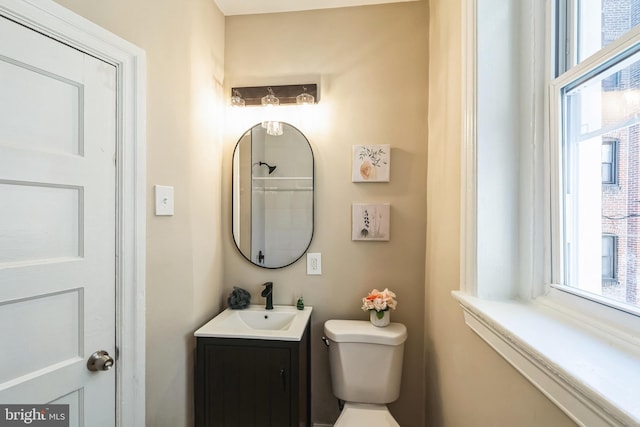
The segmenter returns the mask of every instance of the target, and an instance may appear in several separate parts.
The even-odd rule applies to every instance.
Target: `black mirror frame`
[[[312,182],[311,219],[311,233],[308,244],[298,257],[289,263],[281,266],[274,266],[276,267],[262,265],[255,262],[245,255],[240,249],[233,233],[234,209],[233,199],[235,190],[233,177],[235,172],[234,167],[236,166],[232,164],[231,177],[232,186],[231,191],[231,225],[230,229],[232,242],[236,249],[242,256],[246,260],[255,266],[266,269],[273,270],[284,268],[290,266],[300,260],[307,252],[313,240],[315,229],[315,158],[313,149],[307,136],[296,127],[286,122],[282,122],[282,125],[290,126],[302,136],[308,145],[311,156],[312,168],[311,172]],[[257,126],[262,126],[258,123],[246,130],[239,138],[235,145],[232,156],[232,163],[242,138],[249,132]]]

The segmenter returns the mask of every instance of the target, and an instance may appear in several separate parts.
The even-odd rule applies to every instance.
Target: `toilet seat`
[[[344,407],[338,419],[333,427],[360,427],[364,426],[371,427],[401,427],[392,416],[389,411],[386,405],[364,404],[358,403],[351,403],[347,402]]]

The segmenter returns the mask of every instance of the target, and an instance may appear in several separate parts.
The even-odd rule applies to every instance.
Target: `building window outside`
[[[621,77],[621,73],[617,72],[602,81],[602,87],[604,91],[610,91],[619,89],[620,85]]]
[[[604,139],[602,143],[602,150],[601,170],[602,184],[611,185],[617,184],[617,178],[618,174],[617,167],[617,150],[618,142],[614,139]]]
[[[609,287],[617,285],[617,240],[615,235],[603,234],[602,237],[602,282],[603,288]]]
[[[562,228],[563,273],[554,279],[564,285],[640,308],[640,296],[638,279],[640,274],[640,38],[627,38],[623,48],[614,50],[594,68],[583,71],[570,67],[557,80],[569,81],[560,88],[560,98],[562,113],[559,150],[561,154]],[[579,2],[577,34],[568,36],[576,41],[576,61],[580,62],[626,34],[640,23],[640,0],[604,0],[600,1]],[[602,263],[597,263],[597,257],[602,257]],[[602,245],[597,245],[598,238],[602,240]],[[593,31],[599,25],[600,31]]]

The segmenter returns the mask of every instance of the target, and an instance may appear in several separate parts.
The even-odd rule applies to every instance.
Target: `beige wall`
[[[211,0],[167,0],[159,2],[151,0],[59,0],[59,3],[144,49],[147,55],[147,244],[146,320],[147,343],[146,389],[147,425],[155,427],[192,426],[192,332],[220,309],[222,269],[220,202],[221,174],[220,169],[221,83],[223,79],[224,37],[224,19]],[[176,203],[174,217],[154,217],[153,212],[153,188],[155,184],[174,186]]]
[[[526,427],[552,426],[557,427],[575,425],[563,413],[499,356],[464,324],[461,311],[451,296],[451,291],[459,287],[459,219],[461,107],[460,3],[447,0],[430,0],[429,130],[429,156],[427,186],[427,230],[425,302],[427,307],[426,330],[426,359],[428,404],[427,409],[429,425],[455,427],[513,426]]]
[[[303,294],[306,304],[314,307],[312,331],[312,392],[314,421],[328,423],[337,419],[337,403],[330,390],[327,352],[320,339],[324,321],[331,318],[367,319],[369,315],[360,309],[362,297],[374,287],[393,289],[398,295],[398,307],[391,320],[406,323],[408,330],[401,397],[390,408],[402,426],[410,427],[424,426],[424,365],[423,361],[426,146],[427,82],[427,2],[418,2],[284,14],[226,17],[225,93],[234,85],[305,83],[305,78],[320,82],[321,99],[314,120],[294,122],[308,137],[314,151],[316,170],[316,209],[315,234],[309,252],[322,252],[322,276],[307,276],[305,259],[281,270],[266,270],[251,265],[239,255],[231,240],[229,196],[231,156],[234,143],[246,129],[238,126],[225,137],[225,212],[223,241],[225,257],[225,285],[228,292],[234,284],[245,287],[252,293],[254,303],[264,303],[259,295],[260,283],[274,281],[274,303],[292,304],[297,293]],[[391,183],[357,184],[351,182],[350,168],[352,144],[392,144]],[[351,242],[351,206],[352,202],[389,202],[391,206],[391,242]]]

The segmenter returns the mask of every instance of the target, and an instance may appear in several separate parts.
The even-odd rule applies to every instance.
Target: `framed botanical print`
[[[352,241],[389,241],[390,237],[390,204],[386,203],[378,204],[368,204],[354,203],[352,206]]]
[[[352,145],[352,182],[390,182],[390,154],[391,150],[389,144],[384,144],[380,145]]]

